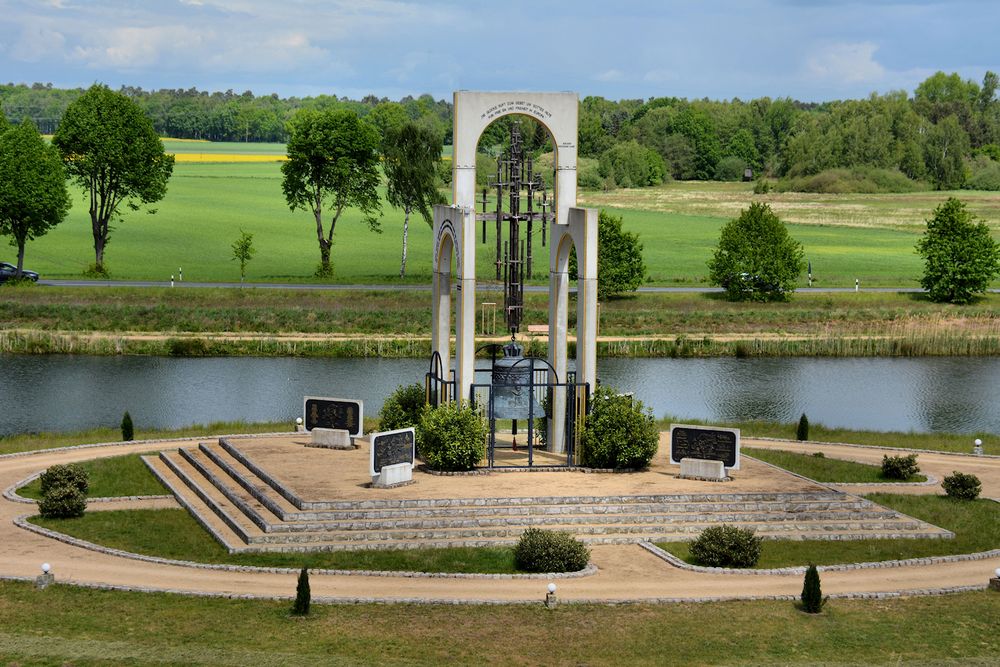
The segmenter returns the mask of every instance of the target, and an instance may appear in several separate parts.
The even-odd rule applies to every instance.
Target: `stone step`
[[[451,516],[444,518],[390,518],[371,520],[346,520],[314,522],[285,522],[261,527],[266,532],[366,531],[389,529],[424,529],[479,528],[502,526],[535,526],[542,527],[557,526],[637,524],[726,523],[766,523],[816,521],[859,521],[896,520],[897,514],[888,510],[876,511],[830,511],[807,513],[675,513],[653,514],[606,514],[572,513],[512,516],[499,514],[488,517]]]
[[[185,482],[157,455],[147,455],[141,457],[154,476],[172,492],[178,501],[194,518],[201,526],[231,553],[246,549],[246,541],[243,535],[237,533],[224,521],[216,515],[214,511],[186,486]]]
[[[270,530],[272,526],[283,525],[282,519],[261,502],[252,494],[240,486],[221,468],[217,465],[199,449],[179,449],[178,454],[183,458],[245,516],[264,532]]]
[[[486,538],[507,538],[516,540],[524,530],[526,526],[500,526],[486,528],[474,527],[421,529],[390,529],[355,531],[326,531],[295,533],[264,533],[248,536],[248,544],[287,544],[334,541],[342,542],[395,541],[402,542],[448,540],[462,540]],[[732,524],[753,529],[762,535],[810,535],[826,533],[899,533],[926,530],[925,524],[912,520],[892,521],[832,521],[779,524],[739,521]],[[655,536],[660,539],[670,536],[697,535],[710,526],[720,524],[712,522],[692,522],[663,524],[553,524],[545,527],[555,530],[566,530],[579,537],[613,535]]]
[[[220,444],[200,443],[198,447],[199,451],[221,469],[237,484],[256,498],[258,502],[267,507],[269,511],[284,520],[295,517],[300,510],[286,498],[280,494],[269,484],[261,479],[242,463],[231,455]]]
[[[200,471],[178,452],[160,451],[159,460],[182,482],[183,487],[172,489],[183,506],[194,505],[192,497],[196,498],[212,514],[223,522],[245,543],[249,543],[265,535],[264,530],[251,519],[243,510],[242,506],[228,498],[206,478],[201,475]]]

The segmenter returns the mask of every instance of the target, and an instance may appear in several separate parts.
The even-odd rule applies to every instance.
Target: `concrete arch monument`
[[[543,124],[552,138],[555,151],[555,218],[550,228],[549,350],[547,358],[559,383],[567,380],[569,273],[569,250],[575,247],[578,260],[576,377],[593,391],[596,381],[597,286],[597,210],[576,208],[577,178],[578,97],[576,93],[486,92],[459,91],[454,93],[453,206],[435,206],[434,213],[433,318],[432,351],[440,355],[446,369],[450,368],[451,296],[451,257],[455,255],[457,299],[455,361],[455,391],[460,400],[467,400],[474,378],[475,328],[476,150],[480,136],[491,123],[506,115],[526,115]],[[549,439],[554,452],[564,451],[565,388],[555,389]]]

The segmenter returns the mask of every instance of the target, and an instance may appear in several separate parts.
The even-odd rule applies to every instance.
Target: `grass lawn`
[[[785,451],[744,447],[742,452],[756,458],[820,482],[869,483],[926,482],[926,476],[918,474],[904,480],[886,478],[881,473],[881,468],[877,466],[807,454],[794,453]]]
[[[121,431],[117,428],[100,428],[85,431],[23,434],[0,437],[0,454],[5,454],[104,442],[118,442],[121,438]],[[290,430],[292,426],[286,422],[217,422],[205,425],[193,425],[179,429],[169,430],[136,430],[134,434],[136,440],[179,438],[204,436],[216,434],[280,432]]]
[[[311,568],[437,572],[516,573],[512,548],[459,548],[300,553],[230,554],[203,529],[184,509],[161,509],[157,510],[132,510],[92,511],[77,519],[45,519],[36,516],[31,520],[38,525],[102,545],[141,554],[206,563],[225,563],[266,567]]]
[[[942,496],[872,494],[865,496],[874,502],[954,532],[955,539],[918,539],[833,541],[815,540],[764,540],[757,568],[773,568],[806,565],[810,563],[821,565],[892,560],[979,552],[1000,548],[1000,504],[990,500],[962,501]],[[670,542],[657,545],[690,563],[689,542]]]
[[[160,495],[167,494],[168,490],[151,474],[148,468],[142,461],[139,454],[131,454],[122,456],[85,461],[79,464],[88,474],[89,480],[88,498],[106,497]],[[19,490],[19,494],[26,498],[41,499],[41,480],[36,480]]]
[[[238,281],[238,264],[232,261],[231,245],[242,229],[253,234],[258,253],[248,267],[249,281],[312,282],[319,255],[311,214],[303,211],[289,212],[281,191],[279,162],[177,162],[164,199],[155,205],[156,215],[126,211],[113,233],[106,257],[113,279],[167,280],[181,271],[187,281]],[[794,195],[795,206],[811,215],[790,218],[789,233],[803,244],[818,286],[851,286],[858,277],[864,285],[916,286],[922,267],[913,247],[931,210],[947,193],[908,194],[906,200],[862,196]],[[580,201],[624,215],[626,229],[640,233],[651,282],[659,284],[703,284],[707,275],[706,264],[716,244],[721,226],[752,199],[748,189],[726,184],[676,184],[637,191],[583,192]],[[398,282],[402,213],[385,204],[382,217],[383,235],[368,231],[356,211],[347,209],[338,223],[332,257],[337,283],[389,283]],[[75,278],[94,261],[87,201],[79,191],[66,221],[27,247],[26,266],[48,278]],[[193,160],[200,155],[230,155],[234,159],[281,157],[285,149],[281,144],[170,142],[167,149]],[[431,229],[418,218],[410,228],[407,282],[430,283]],[[973,211],[988,216],[1000,208],[1000,197],[993,193],[959,193],[960,197],[971,198]],[[476,247],[479,278],[491,276],[494,246],[489,243]],[[894,205],[905,206],[909,212],[904,224],[869,223],[893,216]],[[545,281],[547,249],[539,247],[538,280]],[[723,206],[704,204],[721,197],[728,202]]]
[[[314,606],[308,619],[289,618],[290,602],[253,601],[92,590],[56,585],[40,593],[26,582],[0,582],[0,612],[5,620],[0,633],[0,651],[6,660],[19,665],[227,665],[290,666],[383,664],[416,665],[723,665],[742,667],[761,665],[995,665],[1000,651],[1000,595],[989,592],[878,601],[831,600],[820,616],[802,614],[790,602],[732,602],[728,603],[612,606],[562,605],[553,610],[537,606],[353,605]],[[288,575],[289,596],[294,592],[295,576]]]

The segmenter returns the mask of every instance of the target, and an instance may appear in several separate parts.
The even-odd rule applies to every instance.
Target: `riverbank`
[[[430,352],[431,303],[428,294],[422,292],[194,289],[78,288],[38,287],[0,290],[0,353],[195,356],[426,357]],[[671,294],[641,294],[600,305],[598,354],[605,357],[848,356],[979,356],[1000,354],[1000,294],[989,294],[968,307],[932,303],[921,294],[877,293],[795,294],[787,304],[729,303],[716,294]],[[529,292],[525,297],[524,330],[547,322],[547,295]],[[502,323],[493,327],[494,306],[480,304],[477,310],[477,337],[504,339]],[[545,353],[545,335],[523,335],[530,354]],[[502,303],[502,294],[483,293],[480,302]]]

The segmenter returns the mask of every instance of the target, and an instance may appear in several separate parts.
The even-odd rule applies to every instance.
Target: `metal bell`
[[[503,347],[504,356],[495,361],[492,369],[493,401],[493,419],[502,419],[527,420],[530,416],[539,419],[546,415],[539,399],[539,393],[532,390],[533,379],[532,363],[524,359],[522,346],[512,341]],[[535,399],[529,403],[530,398]]]

